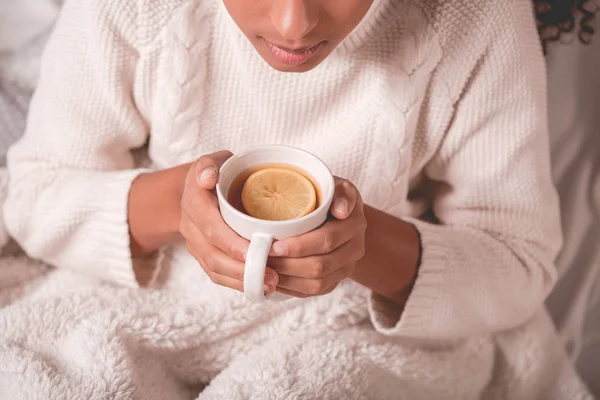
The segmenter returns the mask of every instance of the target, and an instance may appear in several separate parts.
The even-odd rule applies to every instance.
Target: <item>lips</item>
[[[288,49],[274,44],[265,39],[264,40],[265,46],[273,55],[277,61],[283,64],[297,66],[305,63],[313,57],[324,42],[321,42],[314,46],[297,49]]]

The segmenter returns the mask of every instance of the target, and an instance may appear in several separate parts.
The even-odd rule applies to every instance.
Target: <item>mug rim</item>
[[[228,208],[232,212],[237,216],[249,222],[255,223],[258,222],[272,226],[279,226],[288,225],[292,223],[301,223],[312,218],[316,215],[320,213],[322,209],[330,207],[329,201],[333,199],[335,192],[335,182],[334,177],[329,167],[319,157],[312,153],[303,149],[297,147],[286,145],[260,145],[235,155],[228,159],[221,167],[219,171],[219,176],[216,187],[217,194]],[[328,180],[330,181],[331,191],[331,195],[324,199],[319,207],[310,213],[302,217],[295,219],[279,221],[265,220],[253,217],[238,210],[230,204],[222,190],[221,181],[222,172],[239,158],[257,150],[276,150],[278,149],[284,149],[303,153],[311,157],[327,170],[329,174]]]

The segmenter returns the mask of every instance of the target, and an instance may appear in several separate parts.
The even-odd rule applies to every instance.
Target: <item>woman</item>
[[[316,1],[169,0],[161,3],[105,0],[91,3],[68,1],[48,45],[26,135],[10,152],[11,192],[5,208],[7,227],[31,256],[121,285],[161,287],[202,303],[216,298],[220,307],[248,310],[250,333],[222,341],[223,363],[211,376],[237,361],[241,349],[254,349],[282,335],[357,337],[369,344],[427,343],[441,345],[509,330],[524,323],[540,310],[557,277],[553,261],[561,243],[558,204],[549,171],[544,65],[530,4],[518,1],[477,3],[467,0],[414,3],[388,0]],[[241,292],[244,254],[248,244],[228,228],[221,219],[213,192],[219,166],[232,154],[266,142],[299,146],[320,156],[340,178],[330,221],[316,232],[275,243],[265,280],[269,289],[305,299],[257,309],[246,303]],[[150,168],[137,168],[132,152],[148,144]],[[355,329],[363,320],[367,313],[376,333],[359,336]],[[303,315],[318,322],[306,325],[291,317],[280,321],[275,315]],[[278,328],[270,334],[258,334],[257,324]],[[327,323],[342,315],[344,323]]]

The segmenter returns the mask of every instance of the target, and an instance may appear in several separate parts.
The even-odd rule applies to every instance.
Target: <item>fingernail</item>
[[[338,198],[335,202],[334,207],[334,211],[342,215],[348,215],[349,205],[347,200],[343,198]]]
[[[200,174],[198,179],[200,180],[198,181],[205,181],[210,180],[216,177],[217,175],[217,171],[213,168],[205,168]]]
[[[272,252],[271,250],[272,255],[277,256],[286,256],[288,251],[287,246],[283,243],[279,242],[275,242],[272,247]]]
[[[270,293],[275,291],[275,288],[268,285],[264,285],[264,292],[266,293]]]

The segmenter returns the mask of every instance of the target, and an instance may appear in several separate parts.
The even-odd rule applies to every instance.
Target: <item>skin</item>
[[[336,188],[331,210],[332,218],[320,228],[304,235],[277,242],[273,245],[265,276],[266,293],[276,291],[302,298],[330,293],[344,279],[353,279],[379,294],[401,309],[405,303],[416,275],[420,251],[419,236],[414,226],[363,204],[360,193],[352,183],[336,176]],[[250,244],[226,225],[220,214],[214,189],[218,178],[217,172],[224,161],[231,156],[231,152],[223,151],[202,157],[193,164],[187,164],[166,170],[142,175],[134,181],[129,197],[129,219],[132,255],[136,257],[149,254],[183,236],[188,249],[214,283],[243,292],[244,256]],[[146,271],[137,269],[136,274],[141,282],[149,275]]]
[[[416,276],[420,255],[420,240],[416,229],[413,225],[365,205],[357,188],[347,180],[336,176],[336,187],[330,220],[319,229],[301,236],[274,243],[265,276],[265,292],[277,291],[297,297],[317,296],[329,293],[344,279],[353,279],[389,300],[390,306],[401,312]],[[140,176],[133,183],[129,197],[129,218],[132,256],[144,256],[183,237],[190,252],[214,283],[243,292],[244,256],[250,244],[227,226],[220,215],[214,190],[221,164],[231,156],[231,152],[224,151],[200,157],[196,162]],[[258,52],[272,68],[285,72],[306,72],[318,66],[355,27],[365,15],[372,2],[363,0],[224,0],[225,5],[234,20]],[[281,64],[265,46],[264,39],[281,47],[295,49],[323,43],[316,54],[302,65]],[[136,275],[141,283],[149,276],[148,271],[137,269]]]
[[[272,68],[284,72],[306,72],[318,66],[344,39],[358,24],[363,18],[374,0],[223,0],[224,4],[232,18],[259,54]],[[302,65],[294,66],[279,63],[265,46],[264,39],[283,48],[292,49],[311,47],[319,43],[324,42],[316,55]]]

